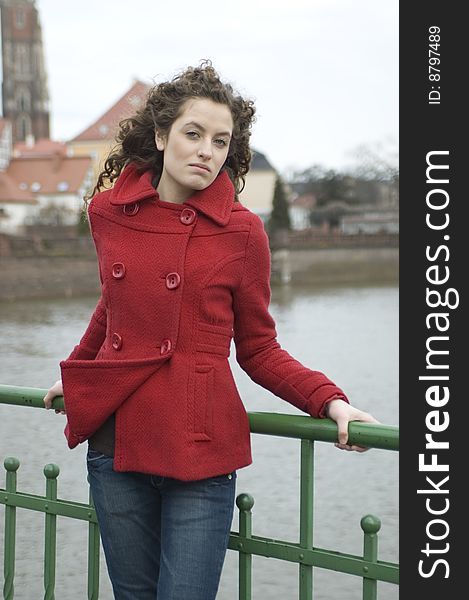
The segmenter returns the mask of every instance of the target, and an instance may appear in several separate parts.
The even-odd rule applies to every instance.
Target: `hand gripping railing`
[[[377,581],[399,584],[399,564],[378,560],[378,534],[381,524],[377,516],[365,515],[360,524],[363,531],[363,555],[359,556],[313,547],[314,441],[335,442],[337,438],[337,425],[329,419],[314,419],[307,416],[264,413],[248,413],[252,433],[301,439],[300,492],[300,540],[295,543],[252,535],[252,510],[254,499],[248,494],[239,494],[236,501],[239,512],[239,532],[230,532],[229,548],[239,553],[239,600],[252,600],[252,556],[256,555],[294,562],[299,565],[299,600],[311,600],[313,596],[313,568],[318,567],[359,576],[363,581],[362,600],[377,600]],[[4,462],[6,472],[6,488],[0,490],[0,504],[5,504],[4,561],[4,599],[13,600],[14,594],[16,511],[18,507],[45,513],[44,600],[54,600],[56,553],[56,517],[61,516],[87,521],[89,529],[88,558],[88,599],[97,600],[99,593],[99,532],[93,503],[85,504],[57,499],[57,479],[59,471],[58,465],[46,465],[44,472],[46,479],[46,493],[44,497],[17,491],[17,473],[20,461],[8,456]],[[399,450],[398,427],[352,422],[349,426],[349,441],[354,444],[389,450]],[[0,404],[43,408],[44,389],[0,385]],[[63,397],[54,399],[53,408],[63,409]]]

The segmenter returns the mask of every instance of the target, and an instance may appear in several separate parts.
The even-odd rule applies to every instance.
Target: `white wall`
[[[37,205],[25,204],[2,202],[0,205],[0,232],[18,235],[23,232],[23,225],[27,219],[36,214],[37,210]]]
[[[263,171],[253,171],[248,173],[246,177],[246,185],[239,197],[240,202],[247,208],[260,215],[269,215],[272,209],[272,206],[276,176],[274,171],[269,170]]]

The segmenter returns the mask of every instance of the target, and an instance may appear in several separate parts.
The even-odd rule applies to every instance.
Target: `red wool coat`
[[[249,422],[229,365],[230,342],[234,338],[237,362],[254,381],[312,416],[323,416],[324,405],[333,398],[346,398],[344,393],[322,373],[305,368],[277,343],[275,323],[268,311],[270,299],[270,251],[261,219],[234,200],[234,187],[225,171],[207,188],[194,194],[181,205],[162,201],[152,186],[150,171],[140,175],[131,164],[123,171],[113,189],[96,194],[87,209],[97,254],[103,291],[84,336],[68,358],[60,363],[67,417],[66,435],[71,449],[91,436],[112,413],[116,413],[114,470],[146,472],[190,481],[226,473],[251,463]]]

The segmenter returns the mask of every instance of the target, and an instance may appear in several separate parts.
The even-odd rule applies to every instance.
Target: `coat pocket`
[[[214,378],[214,367],[211,365],[196,365],[195,370],[194,387],[192,413],[192,432],[194,441],[211,441],[213,433],[213,410]]]
[[[126,360],[64,360],[60,364],[64,394],[64,401],[69,429],[72,436],[82,442],[95,432],[104,422],[113,413],[168,360],[168,355],[148,359]]]

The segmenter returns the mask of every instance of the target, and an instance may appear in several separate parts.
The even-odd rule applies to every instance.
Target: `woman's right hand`
[[[57,396],[63,396],[63,388],[61,380],[57,380],[49,389],[43,399],[46,410],[52,408],[52,403],[53,399]],[[55,411],[58,415],[58,413],[65,414],[65,410],[60,410],[56,409]]]

